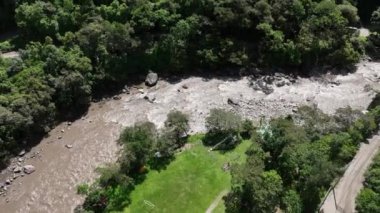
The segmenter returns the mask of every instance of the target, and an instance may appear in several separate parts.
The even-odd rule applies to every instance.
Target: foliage
[[[285,192],[283,197],[282,200],[282,209],[287,213],[301,213],[303,208],[300,196],[296,191],[292,190],[289,190]]]
[[[148,161],[151,155],[151,151],[152,147],[155,142],[157,132],[154,124],[149,122],[143,122],[145,123],[137,124],[132,127],[128,127],[124,129],[120,136],[119,143],[122,143],[124,146],[124,150],[120,160],[121,167],[124,173],[131,174],[143,171],[141,170]]]
[[[221,109],[211,109],[209,115],[206,119],[206,123],[207,133],[204,142],[207,145],[212,145],[221,144],[217,147],[224,147],[221,149],[228,149],[233,147],[240,142],[240,136],[239,134],[241,129],[242,123],[242,118],[238,115],[228,111]]]
[[[347,66],[359,60],[362,53],[362,45],[356,33],[348,28],[357,23],[356,7],[354,1],[312,0],[295,0],[289,1],[273,0],[246,0],[236,1],[214,0],[191,1],[177,0],[173,1],[165,0],[80,0],[58,0],[52,1],[32,0],[12,1],[6,0],[0,3],[0,31],[9,27],[7,23],[13,23],[13,17],[18,27],[20,44],[2,43],[2,50],[17,47],[24,47],[21,61],[3,65],[0,105],[6,109],[1,111],[6,115],[6,137],[0,135],[4,156],[2,161],[30,136],[31,127],[36,127],[42,135],[59,119],[71,118],[85,111],[93,95],[109,90],[109,86],[125,85],[126,81],[134,79],[150,70],[166,74],[190,72],[194,70],[206,70],[211,73],[228,68],[235,70],[249,69],[253,66],[290,68],[308,73],[311,66],[331,65],[336,66]],[[19,92],[26,81],[35,81],[34,92]],[[10,105],[28,106],[28,110],[15,110]],[[15,75],[26,77],[32,75],[29,70],[33,70],[33,78],[23,80]],[[9,118],[11,114],[18,118],[22,116],[25,120]],[[33,104],[28,97],[37,96]],[[34,125],[37,121],[43,124]]]
[[[262,131],[262,126],[252,138],[253,143],[247,153],[247,159],[246,163],[232,170],[232,191],[224,197],[227,212],[275,212],[277,207],[287,212],[314,212],[320,203],[323,195],[330,186],[331,182],[340,174],[341,168],[351,160],[358,149],[360,143],[372,135],[378,128],[377,122],[380,118],[380,107],[378,106],[363,114],[348,108],[338,110],[337,114],[333,116],[325,115],[316,108],[302,107],[297,114],[291,117],[272,119],[269,123],[269,127]],[[374,212],[377,207],[373,205],[378,201],[374,193],[366,191],[358,200],[362,200],[359,208],[367,208],[364,212]],[[372,191],[380,190],[377,179],[380,170],[374,169],[367,174],[366,184]],[[267,184],[264,177],[271,179],[271,184]]]
[[[360,192],[356,199],[356,209],[359,213],[372,212],[376,212],[380,211],[380,158],[380,154],[377,154],[373,161],[373,163],[368,170],[365,175],[364,187]]]
[[[169,131],[174,133],[176,142],[177,141],[178,143],[182,137],[187,136],[187,132],[189,131],[189,120],[188,115],[181,113],[183,112],[177,111],[172,111],[167,115],[167,119],[165,122],[165,126]]]

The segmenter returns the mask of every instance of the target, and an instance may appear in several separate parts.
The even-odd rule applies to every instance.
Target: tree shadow
[[[154,158],[149,162],[150,168],[153,170],[157,170],[155,171],[161,172],[162,170],[166,170],[167,166],[176,158],[173,156],[167,156],[169,157]]]

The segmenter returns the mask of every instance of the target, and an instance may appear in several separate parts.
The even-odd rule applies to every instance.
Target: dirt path
[[[20,57],[20,56],[19,52],[13,51],[5,53],[0,53],[0,56],[4,58],[16,58]]]
[[[219,193],[219,194],[214,200],[208,208],[205,213],[212,213],[214,209],[218,206],[219,202],[222,200],[223,196],[225,196],[228,192],[228,190],[223,190],[223,191]]]
[[[322,208],[325,213],[351,213],[355,212],[355,199],[361,188],[363,187],[364,175],[366,171],[370,165],[378,150],[380,146],[380,135],[378,134],[369,140],[369,144],[362,143],[359,151],[349,165],[343,176],[335,188],[336,205],[334,199],[333,192],[331,191],[326,200]]]
[[[167,114],[171,109],[177,109],[189,114],[191,131],[200,132],[205,130],[204,120],[211,108],[224,108],[235,111],[249,118],[256,120],[263,116],[270,117],[285,115],[291,113],[298,105],[315,104],[326,112],[332,112],[341,107],[349,105],[356,109],[364,110],[368,106],[375,94],[367,88],[378,86],[380,63],[363,63],[358,65],[358,72],[342,76],[334,76],[334,80],[340,84],[332,84],[325,81],[299,78],[294,84],[274,88],[273,94],[266,95],[262,92],[253,90],[249,85],[249,78],[233,79],[213,79],[209,80],[196,77],[187,78],[175,83],[160,81],[157,86],[148,89],[144,88],[143,94],[135,88],[130,95],[120,94],[120,100],[111,99],[92,104],[87,115],[82,119],[75,121],[69,126],[65,123],[61,124],[51,131],[48,136],[29,152],[22,161],[21,165],[30,164],[35,166],[36,170],[33,174],[15,179],[7,191],[6,196],[0,196],[0,211],[9,213],[18,212],[22,213],[29,212],[47,213],[62,212],[71,212],[84,199],[76,194],[76,186],[81,183],[91,181],[98,175],[93,170],[102,164],[115,161],[119,147],[115,142],[122,127],[131,125],[138,121],[150,120],[155,123],[158,127],[162,127]],[[0,183],[12,176],[12,168],[7,168],[0,176]],[[229,97],[238,100],[236,104],[228,104]],[[153,102],[145,101],[144,96],[149,97]],[[73,145],[71,149],[64,146]]]

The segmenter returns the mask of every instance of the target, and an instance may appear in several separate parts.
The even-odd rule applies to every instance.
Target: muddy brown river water
[[[197,77],[191,77],[175,83],[160,81],[157,86],[148,89],[141,85],[144,91],[133,89],[131,94],[120,94],[121,100],[110,99],[91,104],[87,115],[71,124],[63,123],[54,128],[41,142],[25,155],[25,160],[22,165],[31,164],[37,169],[34,173],[15,179],[8,189],[6,196],[0,196],[0,212],[10,213],[17,212],[23,213],[30,212],[46,213],[63,212],[72,212],[75,207],[83,201],[82,197],[76,194],[76,186],[81,183],[93,181],[97,176],[93,169],[103,164],[115,161],[117,157],[118,146],[115,142],[123,126],[133,125],[135,122],[147,120],[154,122],[158,127],[162,126],[168,112],[173,109],[178,109],[190,115],[190,124],[192,132],[201,132],[205,130],[204,120],[211,108],[226,108],[232,110],[256,121],[262,117],[273,117],[289,114],[298,106],[308,104],[315,104],[325,112],[332,113],[338,108],[346,106],[351,106],[356,109],[364,110],[368,106],[375,94],[370,88],[377,89],[380,75],[380,63],[363,62],[359,64],[357,72],[346,75],[332,76],[337,84],[332,84],[320,79],[310,79],[300,78],[293,84],[275,88],[273,93],[266,95],[262,92],[253,90],[249,85],[249,79],[245,77],[238,79],[215,79],[207,80]],[[13,174],[5,169],[0,177],[2,182]],[[238,100],[237,105],[227,104],[229,97]],[[144,99],[145,95],[154,100],[152,103]],[[72,149],[66,146],[72,144]]]

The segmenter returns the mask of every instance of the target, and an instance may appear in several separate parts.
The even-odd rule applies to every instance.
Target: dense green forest
[[[344,172],[344,167],[355,155],[361,142],[363,142],[378,130],[380,118],[380,107],[373,108],[370,112],[366,114],[347,108],[337,110],[335,116],[329,116],[314,108],[306,107],[301,107],[298,113],[292,116],[272,120],[265,126],[260,127],[257,132],[252,138],[253,145],[247,152],[247,160],[245,164],[236,166],[232,171],[232,190],[225,198],[226,212],[236,213],[241,212],[276,212],[277,207],[287,212],[297,213],[306,212],[316,212],[324,195],[335,179]]]
[[[365,175],[364,187],[360,192],[357,198],[356,199],[356,210],[360,213],[376,212],[380,212],[380,180],[379,182],[380,176],[380,153],[377,155],[373,161],[373,163]]]
[[[4,0],[0,2],[0,33],[2,32],[6,32],[7,30],[16,28],[14,20],[15,6],[15,0]]]
[[[121,0],[56,0],[52,1],[28,0],[18,1],[2,1],[0,5],[1,31],[12,30],[16,22],[18,34],[17,39],[8,40],[1,43],[0,52],[20,48],[21,58],[12,60],[8,59],[0,59],[0,160],[3,165],[11,155],[46,133],[58,120],[74,118],[86,110],[94,94],[107,92],[112,89],[111,85],[122,85],[126,82],[152,70],[166,75],[188,73],[198,70],[209,73],[222,72],[227,67],[237,71],[244,70],[248,72],[254,67],[275,68],[307,74],[312,67],[330,66],[347,67],[359,61],[367,45],[366,40],[349,26],[358,26],[360,22],[355,1],[311,0],[294,0],[290,1],[276,0]],[[359,8],[365,8],[359,14],[367,17],[377,8],[359,2]],[[378,37],[376,33],[370,40],[369,52],[377,54]],[[373,23],[378,24],[378,12],[374,12]]]

